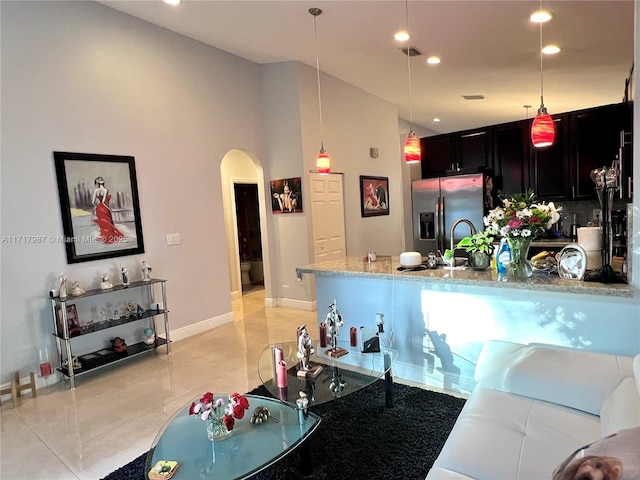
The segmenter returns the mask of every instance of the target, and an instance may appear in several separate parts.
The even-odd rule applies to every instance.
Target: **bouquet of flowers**
[[[222,424],[229,431],[233,430],[236,419],[242,419],[249,406],[247,398],[237,393],[230,394],[228,399],[220,398],[215,399],[213,393],[207,391],[200,399],[199,403],[193,402],[189,410],[189,415],[198,415],[204,421],[209,421],[215,424]]]
[[[526,193],[509,196],[500,195],[503,206],[494,208],[484,218],[484,223],[489,233],[496,234],[506,238],[521,237],[533,239],[541,235],[559,220],[562,207],[555,207],[554,202],[544,203],[537,203],[533,192],[530,188]]]

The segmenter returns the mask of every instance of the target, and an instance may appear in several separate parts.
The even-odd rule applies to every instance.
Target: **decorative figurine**
[[[127,347],[126,343],[124,339],[120,337],[117,337],[112,340],[112,349],[118,353],[122,353],[127,351]]]
[[[64,300],[67,296],[66,285],[67,279],[63,272],[58,276],[59,282],[59,297]]]
[[[142,269],[143,281],[147,282],[151,280],[150,275],[151,270],[152,272],[152,268],[145,262],[147,261],[142,260],[142,264],[141,269]]]
[[[80,283],[80,282],[76,280],[72,284],[71,292],[73,296],[79,296],[85,293],[85,290],[81,288]]]
[[[299,326],[298,329],[298,349],[296,355],[300,360],[297,376],[302,377],[309,377],[316,378],[322,370],[322,367],[318,365],[311,367],[309,360],[311,355],[315,353],[315,349],[313,348],[311,338],[308,332],[306,324]]]
[[[337,346],[339,329],[344,323],[336,305],[336,301],[334,298],[334,302],[329,306],[330,310],[326,317],[325,323],[326,323],[330,339],[330,349],[325,352],[328,356],[336,358],[340,357],[348,353],[348,350]]]
[[[144,343],[148,345],[152,345],[154,344],[156,339],[156,335],[154,329],[152,328],[146,328],[143,333],[145,337],[144,339]]]
[[[121,273],[123,284],[126,288],[129,284],[129,282],[128,271],[126,267],[122,262],[120,265]]]
[[[137,314],[138,318],[142,318],[144,314],[145,311],[143,307],[141,307],[138,303],[137,308]]]
[[[112,288],[113,286],[111,282],[109,281],[109,277],[107,272],[102,273],[102,279],[100,284],[100,288],[103,290],[107,290]]]

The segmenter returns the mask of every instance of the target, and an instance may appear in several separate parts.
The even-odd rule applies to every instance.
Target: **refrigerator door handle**
[[[436,208],[438,217],[437,218],[437,227],[438,231],[437,236],[437,248],[442,252],[444,252],[446,248],[445,244],[444,225],[445,225],[444,218],[444,196],[438,196]]]

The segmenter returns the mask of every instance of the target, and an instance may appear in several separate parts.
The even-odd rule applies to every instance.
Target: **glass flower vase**
[[[213,442],[221,441],[229,437],[232,431],[227,429],[221,419],[214,418],[207,421],[207,435],[209,440]]]
[[[511,252],[511,261],[507,266],[507,276],[514,278],[530,278],[533,273],[533,268],[531,263],[528,259],[529,248],[533,239],[530,237],[507,237],[507,242]]]

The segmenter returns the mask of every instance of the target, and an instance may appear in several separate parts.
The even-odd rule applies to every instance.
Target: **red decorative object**
[[[331,158],[322,147],[316,161],[316,169],[318,174],[322,175],[326,175],[330,173],[331,169]]]
[[[421,159],[421,150],[420,139],[416,137],[415,133],[411,130],[408,136],[404,146],[404,153],[405,163],[412,164],[419,163]]]
[[[322,347],[326,347],[327,345],[327,330],[326,323],[322,322],[319,326],[319,336],[320,346]]]
[[[552,145],[555,137],[555,128],[553,120],[544,107],[543,107],[538,111],[538,115],[533,119],[531,130],[531,137],[533,146],[538,148]]]
[[[350,327],[350,346],[356,346],[358,345],[357,336],[357,331],[356,327]]]

